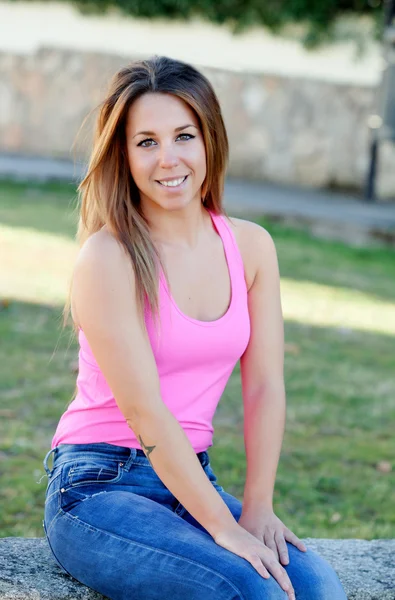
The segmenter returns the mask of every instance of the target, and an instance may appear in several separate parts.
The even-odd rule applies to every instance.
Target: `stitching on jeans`
[[[49,534],[53,526],[53,525],[58,518],[58,517],[62,515],[64,511],[63,512],[61,508],[59,508],[58,511],[52,519],[47,529],[47,536],[49,536]]]
[[[86,452],[76,452],[71,455],[69,454],[65,457],[60,455],[56,460],[55,466],[61,466],[67,464],[73,463],[77,463],[81,460],[90,460],[88,459],[97,460],[102,460],[106,462],[113,462],[111,461],[119,462],[123,459],[119,456],[108,454],[104,455],[97,452],[88,453]]]
[[[46,490],[46,496],[51,485],[57,480],[61,473],[60,472],[56,474],[55,477],[52,478],[52,476],[47,478],[49,479],[48,480]]]
[[[45,538],[50,549],[52,554],[55,561],[62,570],[63,568],[63,571],[72,577],[72,575],[64,568],[62,564],[56,556],[52,548],[52,546],[49,539],[48,534],[46,534]]]
[[[240,595],[240,600],[245,600],[245,598],[241,591],[226,577],[212,569],[198,562],[172,552],[161,550],[150,546],[110,532],[93,526],[81,520],[79,517],[71,515],[63,511],[63,516],[68,518],[70,522],[83,528],[86,528],[94,532],[100,532],[112,537],[128,542],[137,546],[145,548],[155,552],[158,552],[167,556],[171,556],[192,564],[194,564],[207,571],[215,574],[222,580],[229,584],[236,593]],[[212,543],[215,543],[214,539]]]
[[[59,490],[58,489],[56,490],[50,494],[47,495],[45,501],[45,505],[49,503],[48,502],[54,495],[59,493]]]

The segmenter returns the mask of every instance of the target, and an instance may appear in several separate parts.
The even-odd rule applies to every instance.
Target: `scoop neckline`
[[[161,264],[160,267],[160,280],[172,304],[181,317],[194,324],[204,327],[211,327],[219,325],[226,321],[230,316],[233,311],[236,302],[234,278],[230,260],[230,253],[227,245],[224,241],[223,237],[220,232],[216,222],[216,218],[220,218],[220,214],[215,216],[210,210],[207,210],[210,216],[218,235],[221,239],[224,250],[231,286],[231,296],[230,303],[225,313],[220,317],[212,321],[204,321],[196,319],[182,312],[175,301],[167,285],[166,279]]]

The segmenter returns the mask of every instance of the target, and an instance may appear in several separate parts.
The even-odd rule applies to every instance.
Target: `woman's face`
[[[164,209],[180,209],[192,202],[201,203],[201,187],[206,176],[206,156],[204,142],[195,113],[183,100],[173,95],[160,93],[146,93],[135,100],[129,111],[126,128],[126,135],[129,164],[132,176],[139,190],[142,204],[152,203]],[[176,185],[166,187],[165,179]]]

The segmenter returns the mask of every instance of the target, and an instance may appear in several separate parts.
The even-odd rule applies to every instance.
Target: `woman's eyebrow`
[[[145,135],[156,135],[155,132],[151,131],[140,131],[133,136],[133,138],[137,136],[142,134]],[[174,131],[177,132],[182,130],[188,127],[193,127],[196,129],[198,128],[192,124],[187,124],[176,128],[175,129]]]

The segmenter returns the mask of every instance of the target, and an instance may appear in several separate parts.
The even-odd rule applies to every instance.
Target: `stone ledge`
[[[10,537],[0,539],[0,600],[103,600],[104,596],[83,585],[63,572],[55,562],[48,545],[46,538],[31,538]],[[395,600],[395,540],[383,539],[369,541],[356,539],[335,540],[307,538],[303,540],[309,548],[317,552],[329,562],[337,572],[347,594],[349,600]]]

